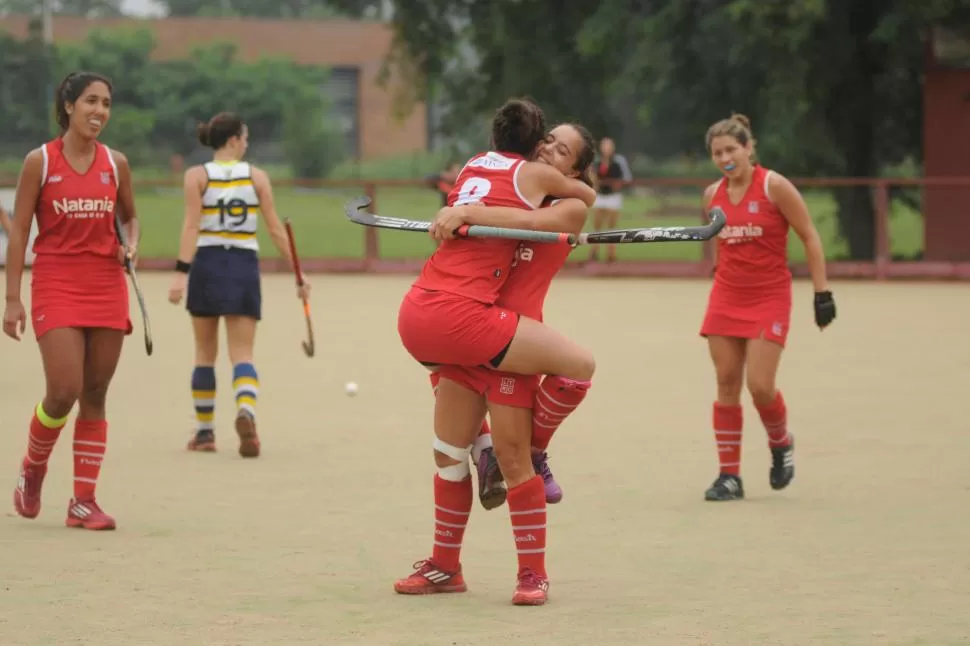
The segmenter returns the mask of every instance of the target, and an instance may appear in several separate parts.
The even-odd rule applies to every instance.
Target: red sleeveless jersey
[[[516,252],[513,268],[507,281],[501,292],[496,304],[512,311],[542,322],[544,302],[554,278],[563,267],[573,247],[567,243],[536,243],[522,242]]]
[[[47,143],[42,147],[43,159],[42,185],[36,208],[38,232],[32,251],[39,256],[76,255],[85,254],[115,258],[118,246],[114,219],[118,188],[118,174],[116,165],[109,149],[96,141],[95,157],[90,168],[83,174],[76,172],[63,155],[63,140],[58,138]]]
[[[769,198],[767,193],[768,181],[771,171],[755,164],[751,183],[738,205],[733,204],[728,195],[726,181],[722,179],[718,184],[709,206],[718,206],[724,211],[727,221],[718,236],[717,268],[714,282],[725,287],[738,290],[786,288],[791,284],[791,273],[788,265],[787,250],[789,223],[779,209]]]
[[[445,240],[424,265],[420,275],[413,285],[426,290],[451,293],[492,305],[509,275],[519,242],[514,240],[479,238]],[[517,174],[525,160],[522,156],[491,151],[474,156],[460,172],[447,200],[449,206],[476,203],[492,206],[534,209],[518,189]]]

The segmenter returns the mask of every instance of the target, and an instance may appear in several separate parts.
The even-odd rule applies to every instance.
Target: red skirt
[[[129,296],[123,268],[116,259],[86,254],[60,256],[42,254],[37,256],[32,268],[31,289],[31,320],[36,338],[40,339],[49,330],[69,327],[118,329],[129,335],[133,329],[129,314]]]
[[[411,356],[425,365],[454,365],[472,367],[488,364],[511,343],[518,325],[518,315],[503,307],[485,304],[466,297],[443,292],[429,291],[413,286],[403,300],[399,310],[398,329],[402,343]]]
[[[729,289],[718,285],[715,281],[710,293],[707,308],[700,333],[701,337],[719,336],[749,339],[762,339],[774,342],[784,347],[789,330],[792,301],[790,284],[782,289],[741,291]]]

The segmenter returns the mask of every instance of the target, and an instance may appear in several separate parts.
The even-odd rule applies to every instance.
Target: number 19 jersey
[[[494,304],[511,270],[520,241],[489,238],[458,238],[444,241],[426,262],[414,286],[426,290],[450,293],[488,304]],[[534,209],[519,189],[517,178],[525,159],[518,155],[491,151],[475,155],[462,169],[447,201],[448,207],[470,204],[527,209]]]
[[[258,251],[258,243],[256,235],[260,204],[253,182],[251,165],[247,162],[226,162],[210,161],[204,165],[207,182],[202,198],[202,216],[197,247],[212,247],[237,248]]]

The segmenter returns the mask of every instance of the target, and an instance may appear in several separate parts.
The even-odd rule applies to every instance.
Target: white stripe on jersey
[[[212,161],[203,165],[208,179],[202,198],[203,206],[198,247],[213,246],[232,247],[258,251],[256,232],[260,205],[252,179],[251,165],[247,162],[224,163]]]

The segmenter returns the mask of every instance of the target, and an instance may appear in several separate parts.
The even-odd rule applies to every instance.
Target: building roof
[[[153,19],[123,18],[105,18],[91,19],[69,16],[54,16],[53,21],[53,41],[62,43],[83,41],[92,30],[107,28],[149,28],[155,33],[157,43],[154,56],[161,61],[184,57],[196,45],[210,41],[232,41],[237,44],[240,58],[247,61],[256,60],[263,56],[282,56],[301,64],[328,66],[358,66],[380,63],[389,50],[393,35],[391,27],[382,22],[333,19],[327,20],[291,20],[256,18],[226,18],[176,17]],[[5,16],[0,28],[21,39],[27,35],[30,16]]]

